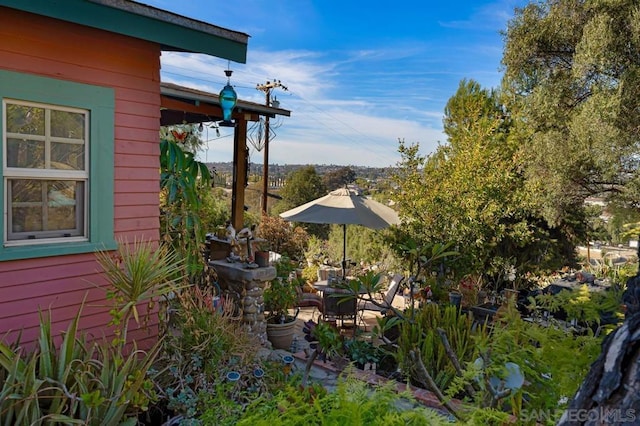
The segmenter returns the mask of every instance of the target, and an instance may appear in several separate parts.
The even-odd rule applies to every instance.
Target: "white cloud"
[[[270,161],[276,163],[329,163],[380,166],[394,165],[398,159],[397,147],[399,138],[411,143],[419,142],[423,153],[428,154],[446,139],[441,130],[445,103],[455,92],[461,79],[471,78],[488,87],[495,87],[500,83],[499,62],[501,48],[497,34],[511,15],[515,5],[522,4],[525,0],[497,0],[492,3],[473,9],[466,19],[440,23],[447,27],[469,30],[469,34],[482,34],[467,41],[450,44],[447,38],[422,39],[394,37],[376,39],[374,44],[349,48],[335,45],[323,50],[295,49],[272,51],[260,46],[254,47],[250,39],[246,64],[231,63],[204,55],[180,53],[165,53],[162,57],[163,80],[217,94],[226,81],[223,71],[229,65],[234,72],[231,81],[241,99],[261,103],[265,101],[264,93],[256,90],[256,85],[277,78],[290,90],[286,92],[277,89],[271,94],[280,100],[281,107],[291,111],[291,117],[285,117],[270,150]],[[245,1],[242,12],[236,7],[221,6],[216,21],[218,25],[244,31],[256,38],[266,31],[264,22],[269,22],[269,32],[299,37],[304,33],[305,25],[313,25],[315,9],[313,4],[297,1],[294,7],[271,2],[269,8],[262,2]],[[232,138],[225,137],[208,143],[209,151],[202,156],[210,161],[232,161]],[[261,162],[262,153],[253,153],[252,161]],[[228,24],[219,19],[228,19]]]
[[[331,78],[338,68],[338,62],[327,61],[312,52],[285,51],[272,54],[257,51],[253,54],[251,64],[235,69],[231,80],[242,99],[258,102],[264,102],[264,94],[255,89],[256,76],[264,75],[278,78],[289,88],[289,92],[274,89],[272,96],[277,96],[282,107],[291,111],[291,117],[282,118],[282,126],[273,130],[277,133],[270,148],[270,161],[276,163],[326,163],[379,166],[392,166],[399,160],[397,149],[399,138],[411,142],[420,142],[423,152],[430,152],[444,139],[441,130],[441,113],[421,107],[419,103],[431,100],[428,96],[415,96],[410,103],[389,92],[395,89],[388,80],[373,97],[359,98],[339,87],[341,81]],[[226,63],[206,56],[182,53],[169,53],[162,56],[163,80],[215,93],[221,88],[225,81],[222,71]],[[208,150],[199,156],[209,161],[232,161],[232,138],[222,138],[208,143]],[[373,52],[363,56],[361,52],[354,55],[369,58],[380,56]]]

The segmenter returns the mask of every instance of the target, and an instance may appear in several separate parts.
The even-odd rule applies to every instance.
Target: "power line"
[[[190,75],[177,73],[164,70],[161,72],[164,74],[176,76],[192,80],[202,81],[203,82],[210,83],[213,85],[218,85],[222,86],[222,85],[226,84],[226,81],[220,80],[215,80],[196,77]],[[233,86],[234,88],[249,89],[253,89],[253,86],[246,86],[238,84],[234,80]]]
[[[288,92],[292,95],[295,96],[318,111],[325,115],[332,120],[341,124],[364,137],[368,140],[367,144],[358,140],[315,118],[309,114],[306,115],[312,118],[313,120],[332,132],[353,143],[366,149],[376,157],[384,162],[388,160],[387,158],[370,149],[372,144],[385,149],[387,146],[375,141],[371,140],[369,136],[340,119],[336,117],[300,95],[294,92]],[[224,81],[207,79],[196,77],[189,75],[162,70],[163,73],[177,76],[193,80],[196,80],[219,85],[225,83]],[[267,89],[272,85],[271,89],[278,87],[277,84],[283,85],[278,79],[273,81],[267,81],[265,85],[256,84],[255,88],[259,90],[263,87]],[[248,89],[253,87],[235,84],[234,87]],[[173,68],[188,70],[189,69],[181,67],[174,65],[170,65]],[[287,86],[281,86],[284,90],[288,91]],[[298,111],[304,115],[304,112]]]
[[[369,140],[369,145],[366,144],[357,139],[356,139],[337,130],[333,127],[326,125],[326,124],[315,119],[314,120],[326,128],[330,130],[348,140],[352,142],[365,148],[375,156],[383,161],[387,159],[373,151],[370,151],[370,144],[374,144],[381,148],[387,148],[386,146],[378,142],[370,140],[370,136],[363,133],[357,129],[337,118],[332,115],[306,99],[299,95],[295,95],[300,99],[317,110],[326,115],[333,120],[338,122],[342,124],[346,127],[360,134]],[[309,114],[307,115],[313,119],[313,117]]]
[[[265,117],[264,144],[264,155],[263,180],[262,214],[266,216],[267,212],[268,202],[267,198],[268,190],[268,176],[269,162],[268,158],[269,152],[270,122],[270,118],[268,114]],[[274,89],[278,88],[284,91],[288,91],[288,88],[279,81],[275,79],[272,81],[268,81],[264,84],[257,84],[256,89],[265,93],[265,105],[268,107],[273,106],[277,102],[275,99],[271,100],[271,93]]]

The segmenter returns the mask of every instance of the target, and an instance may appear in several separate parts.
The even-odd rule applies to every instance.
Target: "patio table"
[[[350,294],[349,290],[333,286],[329,284],[329,280],[321,280],[313,284],[313,287],[317,290],[322,293],[323,301],[323,319],[326,320],[330,318],[340,319],[344,327],[344,319],[352,319],[355,328],[357,319],[357,297],[345,301],[341,301],[340,297],[331,296],[337,294]],[[362,294],[366,293],[365,289],[360,289],[359,293]]]

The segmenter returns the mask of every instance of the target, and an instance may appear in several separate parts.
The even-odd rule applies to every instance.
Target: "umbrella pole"
[[[347,264],[346,257],[346,224],[343,224],[343,257],[342,264],[343,280],[346,280],[346,262]]]

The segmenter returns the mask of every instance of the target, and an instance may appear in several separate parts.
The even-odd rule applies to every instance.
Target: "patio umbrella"
[[[346,271],[346,225],[352,224],[364,226],[373,229],[382,229],[399,222],[398,215],[393,209],[371,199],[361,196],[357,191],[347,188],[342,188],[332,191],[327,195],[280,214],[282,218],[288,221],[297,222],[325,224],[336,224],[343,225],[343,255],[342,266],[344,278]]]

